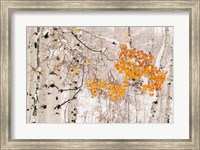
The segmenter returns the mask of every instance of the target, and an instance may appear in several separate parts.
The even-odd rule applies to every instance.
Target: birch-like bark
[[[30,40],[29,43],[31,45],[27,45],[29,46],[29,51],[27,52],[30,57],[29,58],[31,57],[30,61],[28,62],[30,65],[28,72],[28,75],[32,77],[31,82],[26,86],[30,88],[28,90],[29,98],[29,107],[28,109],[31,114],[28,114],[32,116],[30,117],[28,122],[31,123],[37,123],[38,107],[39,97],[40,81],[40,76],[41,74],[39,64],[40,66],[40,33],[41,35],[40,27],[38,27],[34,30],[28,30],[30,34],[30,36],[28,40]],[[31,96],[31,100],[30,98]],[[30,105],[31,103],[31,107]],[[34,102],[31,102],[32,101]]]
[[[34,93],[35,87],[35,76],[36,72],[34,71],[33,71],[32,67],[36,67],[36,55],[35,50],[36,52],[34,45],[36,39],[36,35],[34,33],[37,31],[34,28],[30,29],[27,28],[27,65],[28,63],[27,70],[27,78],[29,78],[29,80],[27,80],[27,123],[36,123],[35,117],[33,116],[34,108],[34,101],[35,97]]]

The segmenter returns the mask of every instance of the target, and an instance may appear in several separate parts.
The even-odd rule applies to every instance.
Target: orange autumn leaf
[[[91,62],[90,60],[86,60],[86,64],[88,65],[92,63]]]
[[[154,96],[154,93],[149,93],[149,96]]]
[[[81,31],[82,30],[78,29],[75,28],[73,29],[72,30],[73,33],[77,33]]]

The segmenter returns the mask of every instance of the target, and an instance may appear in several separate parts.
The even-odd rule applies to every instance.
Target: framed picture
[[[200,134],[199,113],[199,36],[200,17],[199,8],[199,0],[193,1],[47,1],[39,1],[35,0],[29,1],[13,0],[15,1],[1,1],[1,137],[1,149],[196,149],[200,149],[199,138]]]

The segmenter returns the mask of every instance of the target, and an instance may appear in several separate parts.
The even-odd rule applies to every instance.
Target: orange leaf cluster
[[[149,91],[149,95],[153,97],[155,89],[156,90],[161,90],[162,85],[165,81],[167,72],[161,71],[155,67],[153,63],[154,57],[152,53],[147,54],[142,50],[128,49],[126,45],[121,44],[120,47],[119,59],[117,63],[114,64],[114,66],[119,73],[124,75],[123,79],[123,83],[115,83],[108,81],[103,81],[99,79],[88,79],[86,82],[92,96],[92,97],[99,96],[104,92],[107,92],[111,99],[111,100],[115,101],[124,97],[126,92],[126,90],[129,85],[129,80],[133,80],[137,82],[138,82],[143,78],[141,77],[145,77],[148,79],[148,83],[144,85],[141,86],[141,92]]]
[[[112,83],[108,81],[101,81],[100,79],[96,79],[94,80],[88,79],[86,82],[88,86],[88,90],[89,89],[92,96],[93,97],[101,95],[104,92],[102,91],[107,91],[109,96],[110,96],[111,100],[115,101],[119,99],[124,97],[126,90],[126,89],[128,85],[126,82],[120,83]]]
[[[165,81],[167,72],[161,71],[155,67],[153,63],[154,57],[152,53],[150,51],[149,54],[147,54],[142,50],[128,49],[126,45],[122,44],[120,46],[119,60],[118,62],[114,64],[114,66],[119,73],[124,74],[126,78],[134,80],[138,82],[144,76],[148,77],[148,84],[141,87],[141,91],[144,92],[148,90],[149,90],[149,95],[151,96],[155,95],[153,94],[154,90],[161,90],[161,87],[164,82]]]

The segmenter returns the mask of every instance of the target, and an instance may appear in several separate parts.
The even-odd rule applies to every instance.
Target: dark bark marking
[[[35,42],[34,44],[35,50],[37,47],[37,42]]]
[[[33,111],[33,116],[37,116],[37,108],[35,104]]]
[[[37,80],[41,79],[40,78],[40,76],[37,76]]]
[[[157,104],[158,104],[158,101],[155,101],[152,103]]]
[[[132,42],[130,30],[130,27],[128,27],[128,31],[129,41],[130,46],[132,46]]]
[[[167,123],[170,123],[169,117],[167,120]]]
[[[58,74],[52,71],[52,72],[49,73],[49,75],[54,75],[58,76]]]
[[[57,91],[62,93],[63,91],[63,89],[59,89],[61,90]]]
[[[44,109],[48,108],[47,107],[47,105],[42,105],[41,107]]]
[[[61,105],[58,104],[55,108],[54,106],[54,110],[57,109],[61,109]]]
[[[50,84],[48,88],[54,88],[54,87],[58,89],[59,91],[59,88],[54,84]]]
[[[47,32],[44,37],[44,38],[48,38],[49,36],[49,34],[48,36],[49,32]]]

